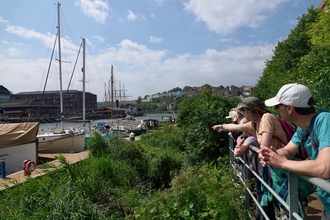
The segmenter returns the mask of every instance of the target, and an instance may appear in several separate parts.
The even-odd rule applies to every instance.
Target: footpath
[[[55,159],[57,158],[59,154],[39,154],[39,157],[48,158],[54,160],[44,164],[42,164],[36,167],[36,169],[30,174],[32,175],[24,175],[24,171],[22,170],[8,175],[4,178],[0,178],[0,191],[2,191],[9,187],[13,187],[25,181],[29,178],[35,178],[43,175],[50,171],[57,169],[61,164],[60,164],[59,160]],[[88,155],[89,151],[85,151],[78,153],[66,154],[62,154],[70,164],[73,164],[78,162],[88,157]],[[23,168],[23,163],[22,166]]]

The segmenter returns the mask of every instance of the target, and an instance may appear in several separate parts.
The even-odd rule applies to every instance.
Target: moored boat
[[[80,152],[85,150],[85,134],[84,130],[80,129],[76,131],[69,129],[64,129],[63,118],[65,117],[61,117],[61,127],[60,131],[54,132],[47,132],[39,134],[37,136],[39,143],[39,152],[46,153],[73,153]],[[63,116],[63,102],[62,79],[62,73],[61,46],[60,23],[60,3],[57,3],[58,22],[57,29],[57,33],[58,49],[59,53],[58,54],[59,58],[57,59],[59,63],[60,95],[60,107],[61,115]],[[83,119],[85,119],[85,61],[83,57]],[[83,50],[83,54],[85,54],[85,38],[83,38]]]
[[[77,131],[69,130],[63,130],[59,132],[49,132],[38,134],[37,136],[39,144],[39,152],[42,153],[75,153],[80,152],[85,150],[85,132],[82,130]]]

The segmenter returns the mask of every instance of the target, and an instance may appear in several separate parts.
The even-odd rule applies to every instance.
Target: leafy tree
[[[157,110],[158,107],[156,103],[144,102],[140,102],[138,106],[143,110],[141,111],[150,111]]]
[[[299,70],[298,74],[299,78],[298,82],[305,85],[311,89],[314,97],[317,102],[317,106],[325,108],[330,109],[330,96],[329,98],[330,90],[330,46],[316,46],[310,53],[302,58],[299,65]]]
[[[311,41],[313,45],[325,46],[325,45],[329,46],[330,44],[330,37],[329,39],[330,33],[330,29],[329,25],[330,19],[330,15],[328,9],[326,10],[322,10],[320,9],[319,17],[318,21],[312,24],[310,30],[307,32],[311,38]],[[328,0],[324,2],[328,5],[326,6],[329,7],[330,1]]]
[[[212,95],[212,87],[205,87],[203,91],[196,96],[186,99],[180,104],[179,111],[177,116],[178,120],[178,125],[182,134],[182,136],[186,138],[187,142],[186,153],[191,163],[198,163],[204,161],[210,162],[215,160],[220,156],[228,153],[228,135],[224,132],[220,133],[213,131],[211,127],[216,124],[225,123],[229,121],[225,117],[232,107],[236,107],[239,101],[239,98],[227,98],[227,97]]]
[[[311,25],[317,21],[318,16],[318,12],[313,6],[308,10],[308,14],[303,14],[298,20],[298,25],[292,30],[287,39],[279,42],[275,49],[274,54],[271,60],[266,60],[266,66],[263,73],[253,91],[253,95],[258,97],[263,100],[275,95],[279,89],[282,85],[288,83],[297,82],[300,76],[297,78],[297,65],[301,57],[305,56],[311,51],[312,45],[310,40],[310,36],[307,34],[310,29]]]
[[[186,86],[183,88],[183,92],[187,92],[191,87],[192,86]]]
[[[138,96],[137,103],[141,103],[142,99],[142,97],[140,96]]]
[[[177,111],[178,109],[178,104],[174,104],[172,107],[173,112],[174,111]]]
[[[178,87],[174,88],[168,91],[169,92],[173,92],[182,91],[182,89]]]
[[[158,110],[162,111],[166,111],[167,109],[167,105],[165,104],[160,105],[158,106]]]

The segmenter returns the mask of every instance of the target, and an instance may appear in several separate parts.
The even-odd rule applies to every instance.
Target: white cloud
[[[99,23],[104,24],[108,16],[109,9],[108,2],[105,0],[76,0],[75,3],[75,5],[79,6],[84,13],[89,16],[93,18]]]
[[[150,36],[149,39],[150,42],[155,43],[161,43],[162,42],[162,38],[158,38],[153,36]]]
[[[274,0],[270,1],[258,0],[251,0],[247,1],[237,0],[221,0],[220,2],[215,0],[209,1],[206,5],[204,0],[188,0],[184,5],[185,10],[192,12],[196,16],[196,20],[204,22],[208,27],[212,31],[218,34],[229,34],[233,32],[238,28],[243,27],[256,28],[263,22],[267,19],[267,17],[273,13],[277,10],[278,6],[291,0]]]
[[[154,0],[155,3],[160,5],[164,5],[162,4],[167,0]]]
[[[130,10],[128,10],[128,14],[127,19],[130,20],[136,20],[137,18],[137,16]]]
[[[1,16],[0,17],[0,23],[8,23],[6,24],[10,23]]]
[[[23,51],[13,47],[10,47],[7,51],[7,53],[11,56],[16,56],[16,57],[20,56],[23,52]]]
[[[109,74],[111,65],[114,65],[114,72],[115,78],[125,84],[126,94],[131,99],[136,99],[137,97],[169,90],[176,87],[193,86],[197,86],[208,84],[213,86],[226,85],[255,85],[260,77],[265,66],[265,60],[270,59],[273,54],[272,51],[275,45],[266,44],[257,46],[247,46],[235,47],[220,51],[212,49],[208,49],[199,54],[191,54],[187,53],[181,54],[171,57],[172,53],[164,50],[153,50],[144,45],[125,39],[115,46],[107,48],[98,55],[91,57],[87,54],[86,61],[86,66],[87,72],[86,79],[89,83],[86,86],[88,91],[98,95],[98,100],[102,101],[104,94],[104,83],[111,79]],[[41,76],[49,61],[38,59],[34,60],[12,59],[4,58],[0,57],[0,69],[3,70],[2,74],[12,74],[12,78],[4,77],[3,85],[13,85],[10,79],[17,78],[24,79],[23,82],[29,82],[29,85],[22,85],[22,83],[17,83],[9,89],[15,93],[23,91],[34,91],[38,88],[42,88],[44,81]],[[55,69],[53,75],[53,80],[49,79],[47,89],[58,89],[58,74]],[[81,84],[76,77],[71,88],[76,89],[81,88]]]
[[[47,35],[31,30],[18,26],[16,26],[8,25],[6,29],[5,30],[9,33],[15,34],[22,37],[26,38],[39,40],[39,41],[43,43],[45,47],[47,47],[52,48],[55,40],[55,35],[53,35],[49,33],[47,33]],[[65,49],[63,49],[62,53],[72,54],[76,52],[72,52],[74,51],[78,51],[77,46],[73,43],[72,43],[70,39],[65,38],[61,38],[62,45],[65,45]]]
[[[99,41],[100,42],[104,42],[104,38],[100,36],[93,36],[91,37]]]
[[[194,86],[199,86],[205,84],[209,84],[213,86],[228,85],[235,85],[240,86],[245,85],[254,86],[261,75],[265,65],[265,60],[270,59],[273,54],[272,49],[275,45],[266,44],[255,46],[247,46],[235,47],[220,51],[212,49],[206,49],[203,53],[194,55],[188,53],[176,55],[175,57],[170,57],[168,52],[163,50],[152,50],[145,46],[127,39],[114,47],[109,48],[104,53],[97,58],[98,63],[109,63],[108,60],[112,60],[115,74],[119,75],[121,80],[125,85],[128,90],[127,94],[130,95],[142,96],[158,92],[167,91],[175,87]],[[138,88],[139,92],[136,94],[137,90],[131,91],[130,88]],[[109,66],[106,66],[104,71],[109,70]]]
[[[234,38],[222,38],[218,41],[222,42],[229,43],[239,43],[239,40]]]

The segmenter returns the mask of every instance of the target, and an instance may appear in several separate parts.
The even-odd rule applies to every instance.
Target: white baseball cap
[[[276,96],[272,98],[265,101],[265,105],[268,106],[274,106],[279,104],[283,104],[289,106],[297,107],[302,108],[308,108],[312,106],[308,104],[310,98],[312,97],[312,93],[309,88],[301,84],[295,83],[293,84],[287,84],[281,87]]]
[[[236,117],[237,115],[237,110],[235,109],[231,109],[231,111],[230,111],[228,116],[224,117],[229,119],[230,118],[231,119]]]

